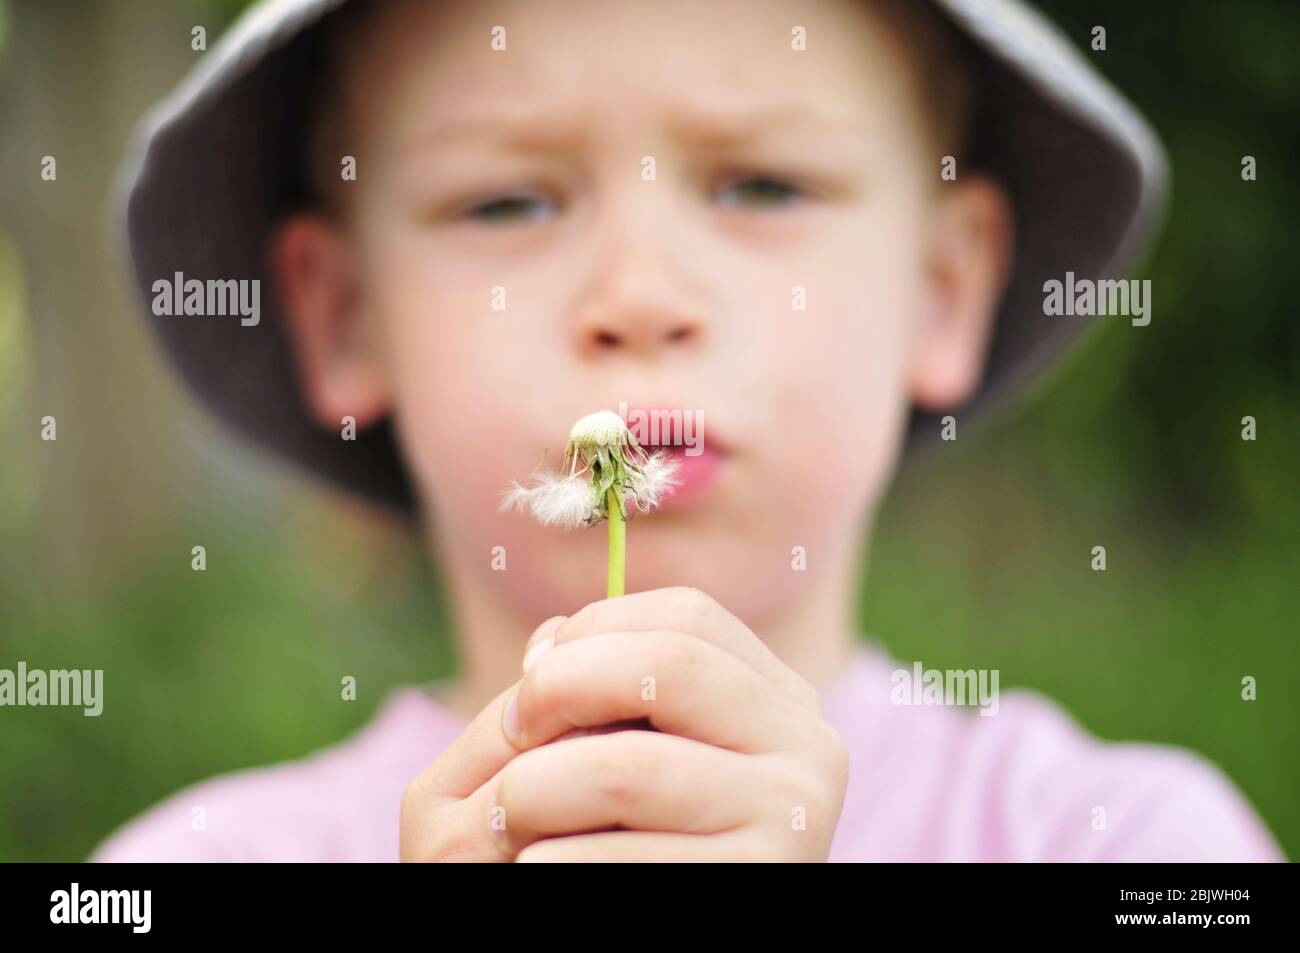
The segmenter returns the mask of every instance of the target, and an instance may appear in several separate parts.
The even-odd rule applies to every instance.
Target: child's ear
[[[910,396],[914,404],[930,412],[959,406],[974,393],[981,377],[994,317],[1010,271],[1013,227],[1011,205],[1002,189],[988,178],[974,178],[958,183],[944,183],[937,203],[927,265],[928,293],[921,324],[914,342],[909,378]]]
[[[353,416],[361,429],[388,413],[392,395],[373,322],[368,321],[355,252],[347,237],[338,226],[320,215],[304,213],[292,216],[275,232],[270,253],[287,334],[296,362],[303,400],[317,423],[328,429],[338,429],[343,416]]]

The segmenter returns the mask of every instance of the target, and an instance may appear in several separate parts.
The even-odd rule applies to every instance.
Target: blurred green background
[[[219,772],[296,757],[339,739],[365,721],[390,686],[446,675],[455,665],[435,574],[414,542],[351,505],[314,493],[231,442],[179,392],[133,313],[112,231],[112,183],[134,120],[195,61],[189,29],[203,23],[212,42],[241,4],[142,0],[64,4],[0,1],[0,581],[0,667],[107,668],[106,713],[91,720],[75,709],[0,709],[0,859],[80,860],[117,825],[184,785]],[[1300,87],[1300,5],[1282,2],[1057,3],[1040,4],[1084,47],[1094,24],[1108,28],[1108,51],[1087,54],[1152,117],[1171,153],[1175,188],[1166,234],[1142,275],[1154,280],[1155,317],[1147,329],[1110,321],[1013,414],[900,480],[884,511],[862,598],[862,624],[899,656],[935,667],[1000,667],[1003,684],[1046,691],[1101,737],[1184,744],[1211,757],[1242,787],[1292,857],[1300,854],[1300,684],[1296,648],[1300,555],[1300,334],[1287,288],[1300,257],[1295,221]],[[358,677],[359,701],[338,704],[341,673]],[[40,418],[58,417],[58,442],[39,441]],[[190,571],[190,548],[207,546],[208,572]],[[1089,570],[1092,546],[1107,546],[1108,572]],[[58,157],[58,183],[39,180],[45,154]],[[1257,157],[1258,181],[1240,180],[1242,155]],[[1258,701],[1239,699],[1244,674],[1258,678]],[[1258,441],[1240,440],[1242,416],[1258,419]]]

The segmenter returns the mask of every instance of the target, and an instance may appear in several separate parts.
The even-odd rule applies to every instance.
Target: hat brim
[[[236,431],[348,491],[401,514],[413,512],[417,503],[389,422],[363,429],[349,442],[315,424],[302,404],[294,361],[279,318],[273,276],[267,266],[266,237],[300,197],[299,151],[322,52],[318,23],[345,0],[295,0],[254,8],[232,28],[168,99],[144,118],[121,178],[130,264],[142,300],[152,302],[154,282],[181,273],[188,279],[258,279],[263,287],[259,324],[245,327],[240,321],[146,314],[171,361],[212,412]],[[1149,237],[1165,196],[1166,162],[1158,142],[1144,121],[1044,18],[1013,0],[933,0],[968,39],[981,90],[972,141],[960,168],[977,168],[997,179],[1010,195],[1015,212],[1015,262],[997,318],[980,387],[961,412],[963,421],[984,416],[1032,378],[1093,321],[1044,315],[1043,283],[1072,271],[1080,278],[1114,278]],[[911,455],[940,433],[938,415],[913,412],[906,451]]]

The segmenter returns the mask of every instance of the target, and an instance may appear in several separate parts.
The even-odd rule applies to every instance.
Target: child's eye
[[[496,223],[533,220],[545,214],[549,207],[545,201],[532,196],[515,195],[505,196],[472,206],[466,211],[470,218],[489,223]]]
[[[777,208],[789,205],[798,198],[804,197],[806,193],[796,185],[778,177],[758,175],[732,181],[720,191],[718,198],[725,205],[736,205],[760,208]]]

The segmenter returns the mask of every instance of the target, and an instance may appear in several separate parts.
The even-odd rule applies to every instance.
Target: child
[[[136,281],[148,299],[191,281],[270,281],[258,315],[154,312],[153,326],[190,385],[231,425],[346,489],[410,515],[445,568],[462,668],[459,681],[395,691],[358,735],[301,762],[219,777],[182,792],[121,829],[94,853],[97,860],[1278,860],[1279,850],[1239,793],[1205,760],[1176,749],[1095,741],[1045,698],[1018,690],[980,711],[907,704],[896,663],[854,633],[855,584],[873,513],[902,454],[960,408],[963,422],[1017,386],[1087,322],[1044,315],[1041,288],[1051,278],[1113,275],[1146,235],[1163,188],[1163,158],[1145,124],[1041,18],[1013,2],[874,0],[437,2],[300,1],[252,10],[148,122],[129,180],[128,224]],[[603,601],[604,533],[549,529],[498,508],[501,491],[528,474],[580,416],[601,409],[678,412],[699,424],[703,453],[678,453],[683,483],[660,511],[631,524],[627,596]]]

